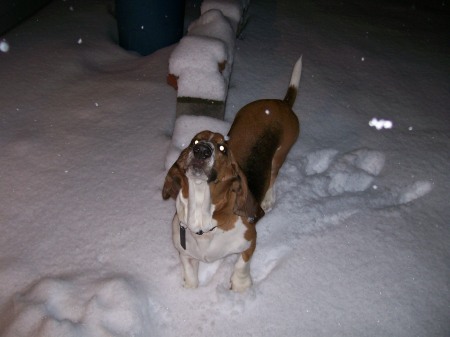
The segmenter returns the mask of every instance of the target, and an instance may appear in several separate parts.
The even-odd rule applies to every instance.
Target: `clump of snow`
[[[358,192],[366,190],[372,183],[374,179],[381,171],[385,163],[385,156],[381,152],[368,149],[358,149],[342,156],[330,166],[328,174],[330,178],[330,182],[328,188],[329,195],[337,195],[346,192]]]
[[[213,71],[194,69],[196,68],[187,68],[182,71],[177,83],[178,85],[178,97],[202,98],[203,99],[225,102],[227,91],[228,83],[226,80],[218,70]]]
[[[221,11],[229,20],[235,33],[236,33],[240,22],[242,18],[243,10],[243,3],[239,0],[203,0],[201,7],[201,14],[205,13],[212,9],[217,9]]]
[[[108,277],[90,280],[79,277],[50,277],[41,279],[24,292],[16,295],[11,309],[15,315],[6,328],[3,337],[35,336],[40,337],[50,336],[81,337],[91,336],[102,337],[114,336],[121,337],[131,336],[144,337],[151,335],[152,315],[150,301],[144,288],[128,277],[121,275],[114,275]]]
[[[431,191],[432,190],[432,186],[431,182],[427,181],[418,181],[413,184],[404,189],[404,190],[400,196],[399,199],[400,204],[403,204],[408,203],[421,197],[425,195]]]
[[[337,195],[341,194],[345,192],[358,192],[366,190],[373,182],[373,177],[366,172],[352,169],[354,170],[348,171],[333,171],[333,175],[329,185],[328,191],[330,195]]]
[[[218,65],[227,61],[227,49],[225,43],[220,40],[201,36],[185,36],[179,43],[171,55],[169,62],[169,73],[178,77],[178,97],[191,97],[222,101],[225,100],[227,88],[227,81],[220,72]]]
[[[392,121],[388,120],[374,118],[369,121],[369,125],[372,127],[374,127],[378,130],[385,129],[390,129],[394,126],[393,125]]]
[[[227,53],[226,46],[222,41],[201,36],[185,36],[179,43],[171,55],[169,62],[169,69],[170,73],[180,77],[183,76],[183,72],[189,69],[200,71],[216,72],[219,73],[219,64],[225,62],[227,59]]]
[[[201,6],[201,16],[189,26],[187,36],[182,39],[173,52],[169,60],[169,73],[177,78],[178,97],[190,97],[210,100],[225,101],[234,57],[236,31],[243,12],[243,3],[237,0],[213,1],[205,0]]]
[[[302,217],[301,227],[295,230],[307,233],[323,226],[336,225],[361,211],[365,212],[371,209],[389,208],[409,202],[424,196],[431,191],[432,184],[425,181],[409,182],[405,188],[395,184],[385,188],[376,183],[386,163],[385,154],[379,151],[367,148],[361,148],[343,154],[334,149],[325,149],[306,153],[300,160],[304,166],[300,167],[288,161],[283,167],[275,186],[279,199],[274,211],[285,212],[293,212],[292,216]],[[258,231],[258,238],[264,237],[264,232]],[[291,185],[300,186],[299,190],[293,190]],[[265,216],[273,221],[271,212]],[[270,234],[276,236],[277,227]],[[286,248],[294,245],[288,243]],[[295,205],[301,205],[298,209]]]
[[[178,157],[181,151],[189,145],[193,137],[198,133],[204,130],[220,133],[223,135],[227,134],[230,127],[230,123],[212,117],[200,116],[193,116],[183,115],[176,119],[170,147],[166,159],[165,168],[169,169]]]
[[[341,160],[360,169],[365,171],[372,175],[379,175],[385,164],[385,156],[382,152],[364,148],[361,149],[355,150],[343,156]]]
[[[313,152],[309,153],[306,157],[305,164],[305,171],[307,175],[318,174],[323,173],[329,166],[331,162],[334,158],[338,151],[333,149],[323,149]]]
[[[211,9],[203,14],[188,27],[188,35],[193,36],[204,36],[221,40],[225,43],[227,52],[227,64],[232,64],[234,55],[235,43],[235,33],[230,25],[229,21],[225,17],[221,11],[217,9]]]
[[[324,149],[312,152],[307,154],[303,161],[305,165],[304,169],[306,176],[311,176],[314,181],[314,194],[323,196],[330,195],[338,195],[347,192],[359,192],[364,191],[372,185],[375,177],[379,175],[385,164],[385,157],[383,153],[378,151],[362,148],[347,153],[336,158],[338,151],[334,149]]]

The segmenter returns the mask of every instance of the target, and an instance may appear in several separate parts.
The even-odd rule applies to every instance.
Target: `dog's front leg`
[[[198,276],[199,261],[183,254],[180,254],[180,258],[182,263],[183,269],[184,283],[184,287],[187,288],[197,288],[199,283]]]
[[[250,260],[245,261],[242,254],[240,254],[238,259],[234,267],[234,271],[231,278],[231,290],[238,292],[243,292],[249,288],[252,284],[252,281],[250,273]]]

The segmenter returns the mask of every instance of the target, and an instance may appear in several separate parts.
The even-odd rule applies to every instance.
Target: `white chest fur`
[[[244,238],[244,236],[247,229],[239,217],[234,228],[227,231],[217,228],[202,235],[197,235],[187,228],[185,233],[186,249],[181,246],[180,239],[180,224],[183,226],[176,213],[172,223],[173,229],[173,241],[180,254],[187,255],[198,260],[205,262],[213,262],[232,254],[237,254],[242,252],[249,248],[250,244],[251,243]]]
[[[239,217],[233,229],[225,231],[216,226],[221,225],[212,217],[215,207],[211,201],[210,189],[206,181],[189,177],[189,194],[188,198],[184,198],[181,192],[179,194],[176,203],[177,212],[173,221],[173,240],[180,253],[205,262],[212,262],[231,254],[240,253],[245,250],[250,246],[250,242],[245,240],[244,236],[247,229]],[[186,250],[181,246],[180,239],[180,226],[186,227],[185,236]],[[199,231],[203,231],[203,235],[198,235]]]
[[[211,201],[210,189],[207,182],[199,179],[190,178],[188,179],[189,185],[189,194],[187,199],[183,197],[182,193],[179,193],[176,203],[177,212],[180,220],[186,228],[195,233],[201,231],[206,233],[217,225],[212,217],[214,210],[214,206]]]

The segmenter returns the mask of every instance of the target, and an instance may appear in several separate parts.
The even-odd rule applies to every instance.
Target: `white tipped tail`
[[[297,61],[293,69],[293,71],[291,77],[290,86],[295,86],[293,87],[298,88],[300,83],[302,68],[302,56],[300,56],[300,57]]]
[[[294,66],[288,90],[284,99],[285,102],[291,107],[294,105],[297,94],[298,89],[301,77],[302,67],[302,55],[297,61]]]

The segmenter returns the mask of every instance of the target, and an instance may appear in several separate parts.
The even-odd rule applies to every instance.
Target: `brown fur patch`
[[[244,221],[244,223],[247,227],[248,228],[246,232],[245,233],[244,237],[246,240],[251,242],[250,246],[247,250],[242,253],[242,257],[245,262],[248,262],[251,258],[253,254],[256,247],[256,243],[257,233],[254,225]]]
[[[172,166],[167,173],[162,191],[162,196],[164,200],[171,198],[176,199],[180,190],[182,190],[183,197],[188,198],[188,183],[186,175],[186,164],[185,164],[188,153],[185,148],[180,155],[176,162]]]

